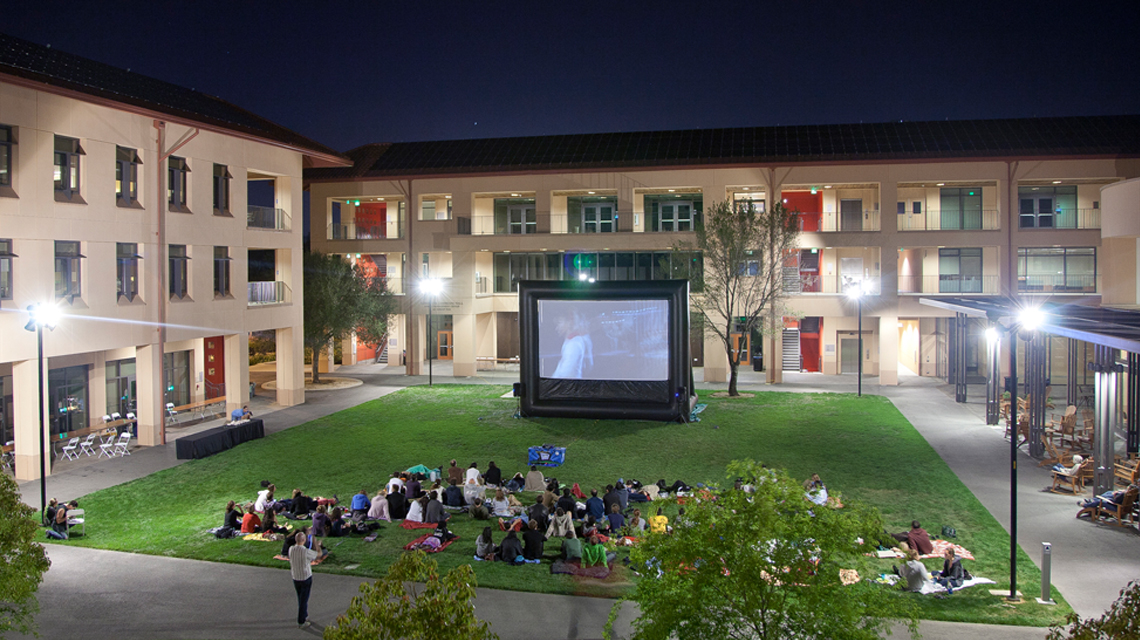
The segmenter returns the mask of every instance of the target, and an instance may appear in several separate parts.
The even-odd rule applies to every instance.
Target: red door
[[[224,336],[204,338],[205,398],[211,399],[225,396],[224,351]]]

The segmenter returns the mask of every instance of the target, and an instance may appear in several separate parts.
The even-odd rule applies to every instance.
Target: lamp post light
[[[863,367],[863,351],[862,314],[862,304],[864,293],[863,284],[862,282],[848,291],[848,296],[857,302],[858,310],[858,347],[859,351],[857,359],[857,395],[861,398]]]
[[[53,304],[42,304],[28,305],[29,320],[24,328],[37,333],[38,380],[39,384],[39,412],[40,476],[41,508],[41,521],[43,521],[46,513],[46,466],[47,448],[45,432],[47,428],[44,409],[45,399],[44,386],[45,380],[44,371],[43,330],[45,326],[53,331],[58,322],[60,314],[58,307]]]
[[[429,278],[422,281],[420,286],[421,292],[428,298],[427,332],[427,353],[429,368],[429,387],[433,386],[432,364],[433,358],[432,348],[433,342],[431,338],[432,330],[432,304],[435,297],[442,291],[442,283],[439,279],[433,278]]]

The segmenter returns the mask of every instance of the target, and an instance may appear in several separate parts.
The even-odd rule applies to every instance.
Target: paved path
[[[43,613],[38,617],[42,637],[99,638],[251,638],[312,637],[288,622],[295,613],[295,599],[286,571],[52,545],[48,548],[54,564],[39,593]],[[1081,615],[1100,614],[1128,581],[1140,575],[1139,537],[1135,532],[1075,521],[1075,499],[1041,492],[1049,476],[1022,454],[1020,468],[1019,542],[1037,561],[1042,540],[1054,543],[1053,581]],[[908,378],[898,387],[879,387],[871,377],[864,382],[864,392],[888,396],[999,521],[1006,525],[1009,516],[1008,447],[1000,431],[984,425],[982,404],[956,404],[937,380]],[[504,640],[536,638],[599,638],[611,604],[606,600],[480,589],[476,610]],[[265,428],[273,433],[427,380],[425,376],[406,377],[401,368],[358,364],[336,372],[364,380],[364,386],[336,392],[308,393],[305,405],[281,409],[264,396],[256,396],[250,407],[260,417],[270,416]],[[48,495],[68,499],[181,464],[174,456],[173,438],[219,424],[220,420],[172,431],[166,446],[137,450],[129,458],[61,464],[48,480]],[[358,578],[317,574],[310,617],[328,625],[356,593]],[[975,638],[1012,639],[1044,638],[1043,629],[927,622],[921,626],[925,639],[960,640],[965,633]],[[743,372],[740,390],[764,389],[807,392],[855,392],[853,377],[786,374],[784,386],[766,387],[760,374]],[[476,379],[454,380],[446,363],[436,367],[435,383],[509,383],[517,378],[517,371],[482,372]],[[540,635],[526,624],[529,610],[543,611],[548,622]],[[20,485],[24,501],[39,506],[38,481]],[[619,630],[635,616],[632,611],[623,610]],[[1020,585],[1029,596],[1039,591],[1039,585]],[[700,383],[700,388],[723,389],[726,385]],[[82,611],[82,616],[52,614]],[[136,608],[147,615],[131,615]]]

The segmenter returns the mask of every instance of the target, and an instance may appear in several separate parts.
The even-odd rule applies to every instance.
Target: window
[[[666,251],[662,252],[514,253],[495,253],[493,259],[493,292],[498,293],[516,292],[519,280],[571,280],[624,281],[674,279],[690,279],[696,288],[702,280],[703,262],[700,252],[678,252]]]
[[[57,300],[66,298],[70,303],[77,297],[81,295],[81,261],[84,257],[80,251],[80,241],[55,241],[55,292]]]
[[[132,207],[137,205],[138,197],[138,166],[142,164],[135,149],[116,146],[116,189],[117,205],[124,207]]]
[[[187,192],[189,168],[184,158],[172,156],[168,159],[168,203],[171,211],[189,212],[187,204]]]
[[[10,188],[12,185],[12,170],[14,138],[12,126],[0,125],[0,187],[6,187]]]
[[[171,298],[182,299],[188,297],[189,293],[188,280],[188,257],[186,245],[169,245],[169,293]]]
[[[616,211],[616,197],[570,197],[568,201],[568,211],[570,212],[569,231],[573,233],[606,233],[615,231]]]
[[[906,203],[901,201],[897,203],[897,214],[902,215],[906,214]]]
[[[1039,187],[1018,187],[1019,205],[1019,228],[1074,228],[1073,224],[1063,219],[1076,215],[1077,195],[1076,186],[1068,186],[1050,187],[1043,186]]]
[[[914,201],[912,211],[913,214],[922,214],[922,201]]]
[[[77,139],[70,138],[56,135],[55,139],[54,152],[54,188],[57,200],[70,201],[78,199],[80,190],[80,157],[85,154]]]
[[[13,263],[12,258],[18,257],[12,251],[12,239],[0,239],[0,300],[8,300],[12,299],[13,277],[12,269]]]
[[[139,284],[138,280],[139,270],[139,260],[142,256],[137,253],[137,243],[117,243],[116,247],[117,267],[117,294],[119,298],[124,298],[129,301],[133,301],[139,294]]]
[[[423,200],[421,207],[421,220],[436,220],[436,204],[435,200]]]
[[[1092,247],[1075,248],[1055,247],[1042,247],[1038,248],[1018,248],[1018,291],[1023,292],[1072,292],[1091,293],[1096,291],[1096,249]]]
[[[700,198],[688,193],[683,200],[681,195],[646,195],[644,205],[648,218],[647,231],[659,231],[663,232],[680,231],[692,231],[695,224],[699,224],[702,202]]]
[[[939,293],[982,293],[982,250],[978,248],[945,249],[939,249]]]
[[[537,222],[535,208],[535,202],[533,198],[499,198],[494,200],[494,234],[532,234],[537,232]]]
[[[942,188],[940,192],[941,218],[941,230],[980,230],[982,226],[982,188]]]
[[[230,284],[230,265],[231,259],[228,252],[228,247],[222,246],[214,246],[214,291],[215,297],[228,297],[231,295]]]
[[[213,169],[213,207],[215,215],[226,215],[230,213],[230,181],[232,177],[226,165],[214,164]]]

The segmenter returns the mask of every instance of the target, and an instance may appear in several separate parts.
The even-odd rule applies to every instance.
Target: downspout
[[[416,263],[413,250],[413,179],[408,178],[406,190],[402,189],[405,197],[405,222],[408,247],[404,266],[405,298],[407,311],[405,317],[405,342],[406,346],[405,367],[405,375],[409,375],[409,369],[419,348],[415,338],[418,323],[415,318],[415,304],[413,293],[416,289],[413,285],[413,274]],[[419,375],[421,371],[418,367],[415,374]],[[425,334],[430,331],[430,327],[426,327]],[[417,274],[415,281],[420,280]]]
[[[1017,258],[1014,250],[1013,237],[1014,231],[1017,227],[1019,222],[1016,206],[1017,202],[1015,177],[1018,165],[1018,161],[1007,161],[1007,184],[1008,192],[1007,203],[1009,214],[1009,224],[1006,230],[1007,241],[1006,272],[1005,282],[1006,296],[1012,299],[1017,296],[1016,279]]]

